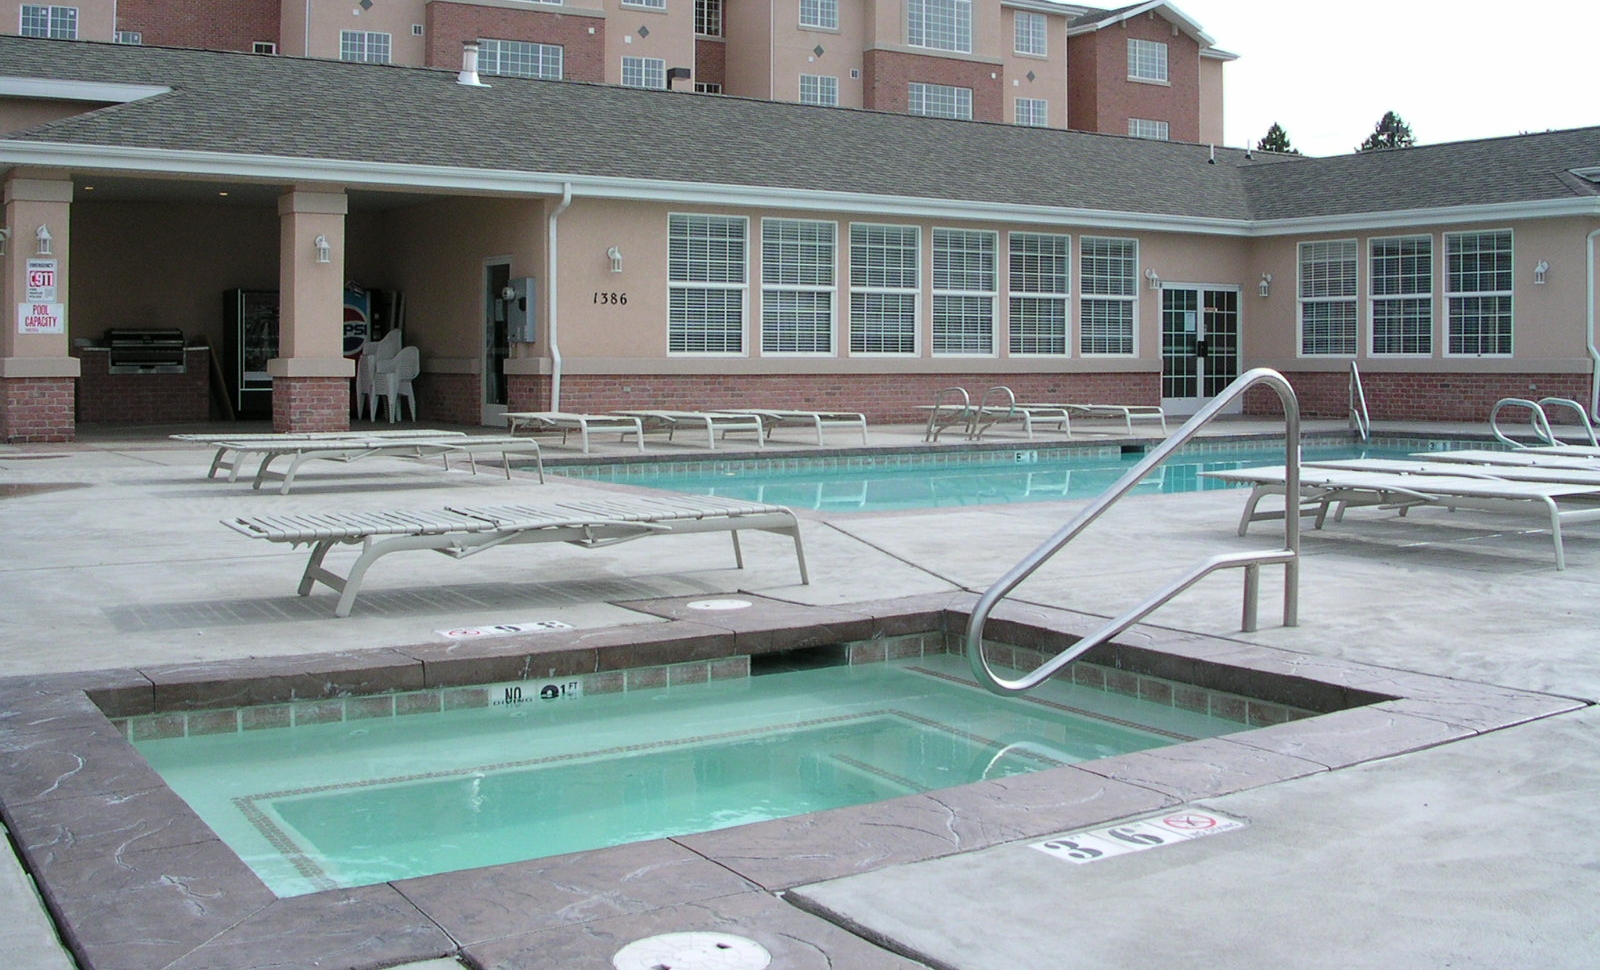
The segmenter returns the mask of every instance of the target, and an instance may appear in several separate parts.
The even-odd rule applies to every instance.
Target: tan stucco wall
[[[24,130],[53,121],[105,107],[107,103],[55,100],[9,98],[0,97],[0,134]]]
[[[56,6],[70,6],[77,8],[77,40],[108,42],[114,40],[116,4],[114,0],[75,0],[75,2],[50,4]],[[0,0],[0,22],[6,25],[5,33],[16,35],[19,31],[21,8],[25,3],[36,3],[38,0]],[[0,74],[5,72],[0,66]]]
[[[1204,56],[1200,57],[1199,81],[1199,140],[1203,143],[1219,145],[1225,144],[1225,107],[1224,61]]]

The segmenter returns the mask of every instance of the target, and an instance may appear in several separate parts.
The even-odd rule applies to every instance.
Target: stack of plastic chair
[[[417,346],[404,347],[391,359],[379,363],[374,374],[374,388],[377,398],[387,402],[389,419],[392,424],[399,418],[398,400],[403,397],[410,405],[411,421],[417,419],[413,382],[420,372],[420,356]],[[376,420],[375,407],[372,414]]]
[[[363,343],[357,363],[355,391],[357,398],[358,418],[369,416],[376,420],[376,397],[375,378],[379,363],[393,359],[401,350],[401,331],[394,328],[377,341],[368,340]]]

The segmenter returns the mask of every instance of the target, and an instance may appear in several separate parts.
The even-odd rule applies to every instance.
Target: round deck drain
[[[612,962],[616,970],[764,970],[771,962],[771,955],[762,945],[747,938],[717,932],[679,932],[643,938],[626,945],[613,956]]]
[[[699,610],[711,610],[715,611],[744,609],[754,605],[751,601],[741,599],[728,598],[724,599],[713,599],[692,601],[686,604],[687,608]]]

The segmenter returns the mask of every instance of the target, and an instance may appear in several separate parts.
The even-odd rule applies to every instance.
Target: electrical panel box
[[[512,278],[506,288],[509,292],[505,296],[507,335],[511,342],[531,343],[536,342],[536,284],[534,278]]]

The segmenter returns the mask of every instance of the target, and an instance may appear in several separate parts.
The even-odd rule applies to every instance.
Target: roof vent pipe
[[[457,79],[457,83],[468,86],[488,87],[479,78],[478,70],[479,44],[474,40],[470,40],[463,43],[462,56],[462,67]]]

